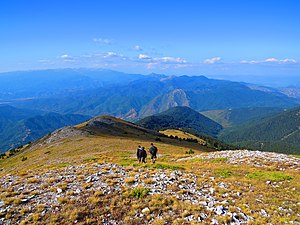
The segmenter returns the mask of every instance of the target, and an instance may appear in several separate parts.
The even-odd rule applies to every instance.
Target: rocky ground
[[[223,151],[207,153],[199,154],[194,156],[178,159],[178,161],[182,161],[189,160],[197,158],[206,159],[219,159],[223,158],[227,162],[231,164],[240,165],[248,165],[258,167],[276,166],[279,170],[283,170],[290,169],[300,170],[300,158],[298,158],[284,154],[269,152],[254,151],[246,150],[237,150],[233,151],[229,150],[227,151]]]
[[[106,163],[95,163],[38,171],[30,171],[21,173],[17,175],[7,175],[0,178],[1,191],[0,198],[0,224],[124,224],[233,224],[275,224],[271,217],[275,215],[290,218],[287,222],[279,222],[276,224],[300,224],[299,220],[294,218],[300,217],[299,207],[300,203],[293,199],[283,199],[282,206],[274,208],[264,208],[264,198],[255,185],[244,180],[224,179],[212,176],[210,173],[203,171],[196,173],[179,170],[169,170],[128,166],[127,167]],[[214,158],[223,158],[234,164],[249,164],[261,167],[280,161],[278,169],[283,170],[288,169],[299,170],[300,159],[280,154],[244,151],[226,151],[222,152],[208,153],[186,158],[180,160],[184,161],[199,158],[209,159]],[[266,185],[283,190],[290,189],[288,179],[280,182],[267,181]],[[253,200],[255,204],[251,204],[246,201],[246,194],[255,196]],[[294,193],[300,190],[288,190]],[[287,167],[279,167],[285,163]],[[288,208],[284,202],[289,202]]]

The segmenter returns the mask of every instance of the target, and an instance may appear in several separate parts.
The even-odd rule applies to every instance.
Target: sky
[[[179,1],[167,0],[0,0],[0,72],[23,70],[62,68],[104,68],[133,73],[162,73],[172,75],[206,75],[212,77],[229,77],[235,78],[254,76],[273,76],[287,77],[300,76],[300,0],[184,0]]]

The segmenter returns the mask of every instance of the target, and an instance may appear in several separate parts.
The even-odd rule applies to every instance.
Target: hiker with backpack
[[[147,151],[146,153],[145,147],[141,147],[139,144],[137,151],[137,158],[140,164],[142,161],[142,163],[146,163],[146,160],[145,162],[147,155]]]
[[[145,147],[142,147],[141,156],[141,161],[142,163],[146,163],[146,160],[145,162],[147,155],[147,151],[146,153]]]
[[[142,159],[142,147],[139,145],[137,149],[136,155],[139,162],[140,163]]]
[[[155,147],[153,143],[151,143],[151,147],[149,148],[149,152],[151,155],[152,162],[155,163],[157,156],[157,152],[158,150],[156,146]]]

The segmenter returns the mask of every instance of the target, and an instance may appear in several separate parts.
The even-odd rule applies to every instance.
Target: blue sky
[[[8,71],[56,68],[67,68],[85,67],[108,68],[128,72],[148,74],[152,72],[170,74],[205,75],[218,77],[251,75],[256,76],[300,76],[300,0],[188,0],[184,1],[158,0],[51,0],[1,0],[0,5],[0,72]]]

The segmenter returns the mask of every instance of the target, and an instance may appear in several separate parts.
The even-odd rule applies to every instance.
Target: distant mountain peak
[[[161,113],[150,116],[143,119],[137,122],[138,125],[145,127],[149,129],[157,130],[173,128],[171,129],[184,129],[191,130],[199,134],[204,134],[215,137],[219,132],[222,128],[222,126],[216,122],[208,118],[196,111],[186,106],[178,106],[169,109]]]

